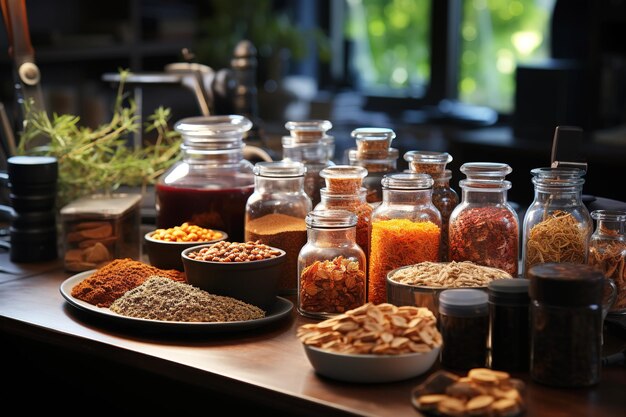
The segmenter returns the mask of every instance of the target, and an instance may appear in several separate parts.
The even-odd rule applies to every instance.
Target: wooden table
[[[295,335],[298,326],[309,321],[293,311],[289,318],[262,328],[236,333],[191,335],[148,333],[126,328],[76,309],[65,302],[59,291],[60,284],[72,275],[62,270],[60,263],[51,263],[20,269],[22,273],[0,282],[0,317],[1,373],[4,385],[10,385],[3,392],[0,407],[18,406],[20,411],[61,411],[72,414],[134,413],[163,415],[167,413],[212,415],[218,406],[232,414],[315,415],[404,416],[421,415],[411,405],[409,392],[427,376],[395,383],[362,385],[332,381],[316,375]],[[586,389],[555,389],[531,383],[526,375],[515,375],[527,381],[527,416],[622,416],[626,408],[626,367],[617,366],[604,369],[599,386]],[[607,354],[615,352],[626,344],[624,333],[605,332]],[[0,264],[10,265],[7,259],[0,256]],[[25,394],[28,400],[20,400]]]

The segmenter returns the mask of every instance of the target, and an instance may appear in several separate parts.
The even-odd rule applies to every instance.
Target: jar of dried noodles
[[[526,275],[532,266],[540,263],[557,262],[566,262],[578,264],[586,264],[588,255],[588,245],[592,232],[593,227],[592,219],[588,210],[582,200],[583,177],[586,172],[577,168],[536,168],[531,171],[535,191],[534,200],[525,213],[523,225],[523,274]]]

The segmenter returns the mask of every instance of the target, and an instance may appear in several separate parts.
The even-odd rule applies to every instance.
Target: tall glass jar
[[[279,294],[296,294],[297,288],[297,264],[298,254],[306,242],[306,230],[305,217],[312,208],[311,198],[304,192],[304,177],[306,169],[301,162],[283,161],[275,162],[259,162],[254,165],[255,183],[255,190],[246,203],[245,230],[245,241],[260,241],[264,244],[282,249],[286,252],[286,259],[282,266],[281,276],[278,283]]]
[[[364,251],[356,244],[356,215],[346,210],[311,211],[306,218],[308,240],[300,252],[298,260],[298,292],[297,309],[300,314],[314,318],[328,318],[364,304],[366,299],[366,264]]]
[[[593,223],[589,212],[582,200],[583,177],[586,172],[577,168],[536,168],[531,171],[535,191],[534,200],[525,213],[523,225],[523,261],[524,275],[534,265],[547,262],[567,262],[583,264],[587,262],[588,248],[588,243],[593,230]]]
[[[518,216],[507,200],[507,192],[511,187],[511,183],[503,178],[512,171],[509,165],[502,163],[475,162],[463,164],[459,170],[466,175],[466,179],[460,181],[461,192],[461,201],[451,213],[449,223],[449,261],[470,261],[477,264],[501,269],[516,277],[518,273],[519,233],[519,223]]]
[[[614,303],[609,310],[609,314],[626,314],[626,236],[625,232],[626,218],[626,211],[622,210],[596,210],[591,212],[591,216],[596,222],[596,227],[589,241],[588,256],[588,264],[600,269],[604,273],[605,277],[612,279],[615,283],[617,287],[617,297]]]
[[[447,261],[449,248],[448,241],[448,225],[450,216],[453,210],[459,204],[459,197],[457,193],[450,185],[452,174],[451,170],[446,169],[446,165],[453,160],[452,156],[446,152],[418,151],[409,151],[405,153],[404,158],[409,164],[410,172],[429,174],[434,179],[433,192],[433,203],[441,213],[442,219],[442,240],[440,252],[440,257],[441,261]]]
[[[372,212],[368,286],[368,301],[376,304],[387,302],[386,279],[388,273],[393,269],[426,261],[438,262],[441,234],[441,215],[432,202],[432,178],[426,174],[404,173],[387,174],[382,180],[383,200]]]
[[[242,241],[244,237],[244,222],[246,201],[254,189],[253,165],[243,157],[244,142],[243,136],[252,126],[251,120],[239,115],[227,115],[223,116],[207,116],[186,118],[177,122],[174,127],[182,136],[183,140],[181,146],[182,160],[174,165],[160,177],[155,187],[156,199],[156,224],[158,228],[170,228],[188,222],[202,227],[222,230],[228,233],[230,239],[234,241]]]
[[[310,196],[314,207],[320,200],[319,190],[324,186],[324,181],[319,175],[320,171],[326,167],[334,165],[333,159],[335,150],[334,137],[327,134],[327,131],[332,128],[332,123],[327,120],[309,120],[307,121],[290,121],[285,124],[285,128],[290,131],[290,136],[283,136],[282,141],[283,159],[302,162],[307,169],[305,176],[304,190]]]

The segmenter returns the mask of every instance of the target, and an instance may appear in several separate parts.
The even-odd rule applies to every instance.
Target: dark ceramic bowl
[[[184,272],[184,268],[181,256],[183,250],[196,246],[205,244],[209,245],[221,241],[225,240],[229,237],[225,231],[219,231],[222,235],[220,238],[210,241],[180,242],[169,242],[152,238],[154,231],[144,234],[147,253],[150,264],[160,269],[175,269]]]
[[[283,264],[286,257],[286,251],[272,247],[281,253],[278,257],[250,262],[218,262],[197,260],[187,257],[190,252],[198,251],[211,245],[199,245],[184,250],[181,255],[187,282],[194,286],[216,295],[229,296],[256,306],[266,311],[274,305],[278,292],[278,286]]]

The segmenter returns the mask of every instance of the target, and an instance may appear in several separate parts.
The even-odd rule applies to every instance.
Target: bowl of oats
[[[436,320],[432,312],[425,308],[409,306],[399,307],[386,303],[377,304],[367,303],[361,306],[320,322],[302,325],[297,329],[297,336],[302,343],[306,355],[314,370],[319,376],[341,381],[363,383],[381,383],[405,380],[424,374],[433,366],[438,357],[442,342],[442,338],[436,326]]]

